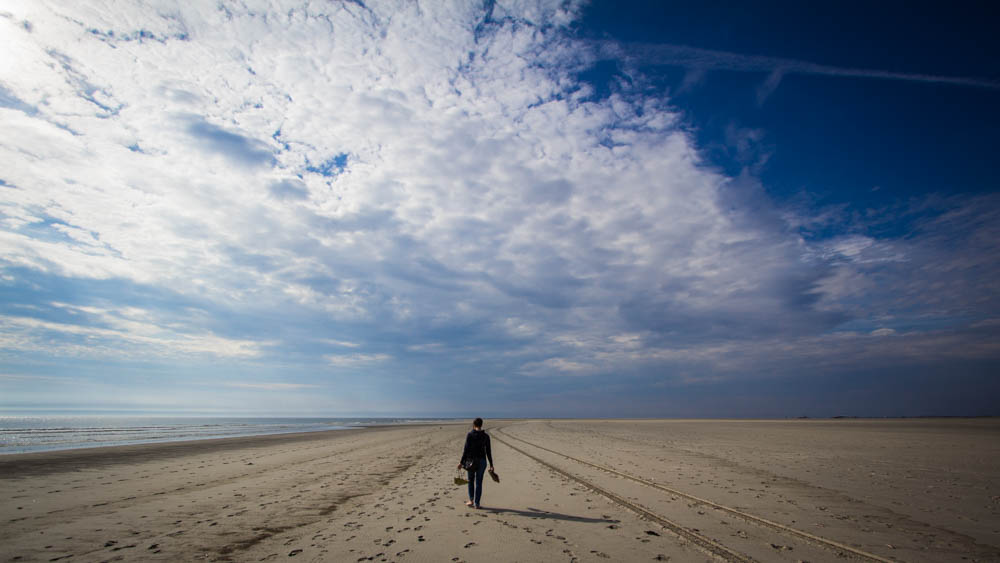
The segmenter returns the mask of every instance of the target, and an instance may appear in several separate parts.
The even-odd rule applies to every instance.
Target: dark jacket
[[[484,430],[472,430],[467,435],[465,444],[460,464],[464,463],[465,459],[488,459],[490,467],[493,463],[489,436]]]

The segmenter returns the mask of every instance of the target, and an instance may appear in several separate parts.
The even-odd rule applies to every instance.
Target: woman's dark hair
[[[476,418],[473,422],[473,426],[476,428],[482,428],[483,424],[483,419],[481,418]]]

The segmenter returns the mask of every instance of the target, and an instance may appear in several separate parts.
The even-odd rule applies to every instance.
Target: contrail
[[[602,60],[615,59],[633,60],[638,63],[646,64],[680,66],[698,70],[724,70],[742,72],[763,72],[771,74],[765,87],[769,92],[776,88],[782,76],[793,73],[847,77],[870,78],[956,85],[995,89],[1000,89],[1000,82],[977,78],[894,72],[880,70],[838,67],[785,58],[750,55],[675,45],[663,44],[596,42],[597,54]]]

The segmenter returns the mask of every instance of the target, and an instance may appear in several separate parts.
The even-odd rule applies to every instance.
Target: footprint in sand
[[[464,548],[468,548],[478,545],[474,542],[470,542],[466,544],[465,543]]]

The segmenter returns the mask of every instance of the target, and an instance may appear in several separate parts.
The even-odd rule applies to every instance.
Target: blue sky
[[[988,5],[857,4],[600,2],[367,2],[127,3],[111,13],[92,3],[31,2],[0,7],[0,40],[8,56],[0,69],[0,413],[95,412],[288,415],[784,417],[788,416],[1000,415],[998,253],[1000,214],[992,140],[1000,125],[1000,69]]]

